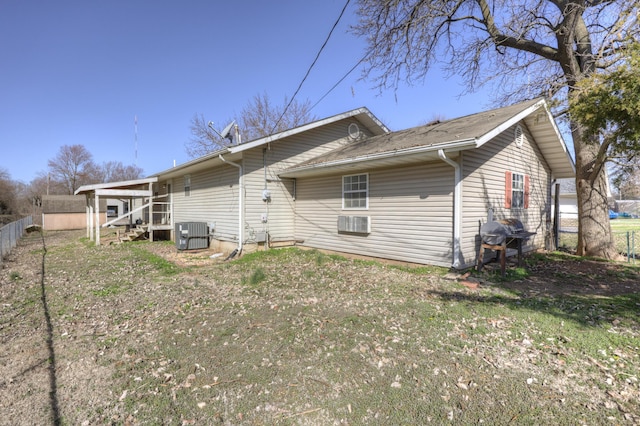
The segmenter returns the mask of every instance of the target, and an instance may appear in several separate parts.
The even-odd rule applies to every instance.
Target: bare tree
[[[244,133],[246,140],[251,140],[290,129],[314,120],[315,118],[310,112],[310,101],[299,102],[296,100],[291,101],[285,96],[281,105],[274,105],[266,93],[260,95],[255,95],[251,101],[242,109],[240,120],[240,127]]]
[[[541,95],[553,96],[558,105],[564,105],[577,83],[599,70],[605,70],[619,60],[619,48],[622,41],[636,38],[640,32],[638,22],[638,2],[622,0],[594,1],[582,0],[359,0],[359,24],[353,28],[355,33],[366,38],[369,47],[364,77],[371,78],[379,88],[394,88],[401,81],[413,82],[426,78],[428,72],[435,64],[442,63],[447,71],[463,76],[470,91],[486,83],[494,83],[497,90],[496,102],[503,103]],[[578,254],[610,258],[615,255],[609,222],[605,170],[606,153],[597,137],[590,137],[579,123],[571,122],[571,129],[575,151],[579,223]]]
[[[0,168],[0,215],[9,215],[17,213],[16,196],[16,183],[11,178],[9,172],[2,168]]]
[[[133,180],[141,178],[143,174],[143,169],[135,165],[125,165],[119,161],[107,161],[98,167],[98,180],[101,182],[113,182]]]
[[[40,199],[41,195],[63,195],[68,193],[65,184],[52,178],[49,172],[38,172],[36,176],[29,184],[29,192],[31,197],[34,198]]]
[[[309,101],[301,102],[294,100],[290,102],[286,96],[281,105],[274,105],[266,93],[255,96],[242,110],[240,116],[236,121],[243,140],[248,141],[286,130],[306,123],[316,119],[310,112],[310,105]],[[218,133],[221,129],[215,130],[210,127],[208,122],[202,114],[195,114],[191,121],[190,129],[192,137],[185,145],[185,149],[188,155],[193,158],[207,154],[230,144],[230,140],[221,137]]]
[[[209,123],[202,114],[195,114],[192,118],[190,126],[191,138],[185,145],[185,151],[189,157],[194,158],[201,156],[221,148],[228,144],[224,139],[220,138],[218,134],[209,126]]]
[[[28,186],[22,182],[12,179],[9,173],[4,169],[0,167],[0,216],[5,216],[4,218],[0,217],[0,224],[8,222],[27,215],[31,212],[32,199],[29,198],[28,191]]]
[[[91,153],[82,145],[63,145],[54,159],[48,161],[48,165],[50,172],[50,178],[63,185],[67,194],[72,195],[78,187],[83,185],[98,182],[97,169]]]

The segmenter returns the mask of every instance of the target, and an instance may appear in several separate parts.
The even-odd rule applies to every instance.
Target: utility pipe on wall
[[[560,192],[560,185],[555,178],[551,184],[555,186],[554,203],[554,210],[552,226],[553,238],[553,245],[552,249],[557,250],[559,246],[559,240],[560,218],[560,198],[559,200]]]
[[[244,197],[243,172],[243,168],[241,165],[227,160],[225,160],[221,153],[218,157],[225,163],[238,168],[239,172],[239,183],[238,210],[239,208],[238,217],[238,222],[239,229],[238,240],[237,255],[240,255],[242,251],[244,238],[244,203],[243,201]]]
[[[454,195],[453,240],[453,267],[458,269],[462,266],[461,251],[461,225],[462,203],[462,172],[460,164],[447,157],[443,149],[438,149],[438,157],[454,168],[454,179],[455,183],[454,188]]]

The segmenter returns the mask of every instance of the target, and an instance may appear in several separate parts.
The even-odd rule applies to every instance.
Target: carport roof
[[[101,183],[81,186],[75,191],[75,195],[87,195],[102,191],[109,191],[112,196],[116,197],[120,196],[125,197],[130,196],[131,192],[143,188],[147,188],[149,184],[157,182],[157,177],[152,177],[148,178],[139,179],[115,182]],[[122,195],[117,195],[119,191]]]

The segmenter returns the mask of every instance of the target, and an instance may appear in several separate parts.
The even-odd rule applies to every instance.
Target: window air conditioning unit
[[[175,234],[176,248],[179,250],[204,249],[209,248],[209,232],[207,223],[203,222],[182,222],[175,224]]]
[[[371,223],[370,216],[338,216],[338,232],[350,233],[354,233],[369,234],[371,231]]]

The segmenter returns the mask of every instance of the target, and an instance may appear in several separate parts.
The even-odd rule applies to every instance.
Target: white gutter
[[[244,188],[243,167],[239,164],[226,160],[220,153],[218,157],[219,157],[221,161],[235,167],[239,169],[239,185],[238,208],[239,209],[238,216],[238,227],[239,225],[238,234],[238,240],[237,255],[239,256],[241,253],[243,248],[244,234]]]
[[[461,226],[462,204],[462,170],[460,164],[447,157],[443,149],[439,149],[438,152],[439,157],[454,168],[454,179],[455,183],[454,188],[453,236],[453,268],[459,269],[462,265],[461,240]]]

